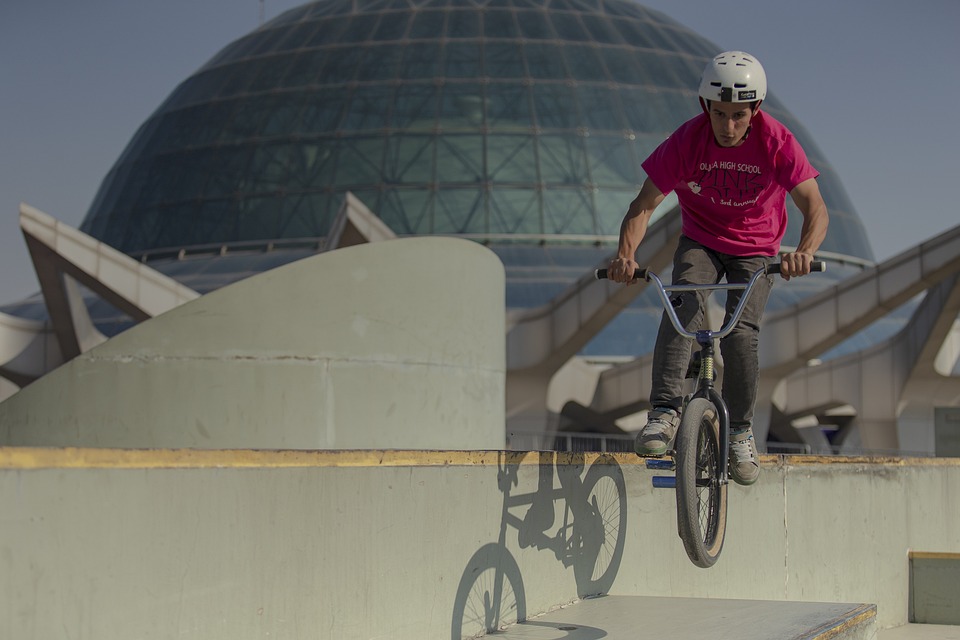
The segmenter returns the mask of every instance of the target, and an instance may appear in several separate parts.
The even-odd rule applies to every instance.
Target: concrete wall
[[[0,402],[16,393],[20,388],[16,385],[10,382],[3,378],[0,378]]]
[[[960,498],[960,460],[873,461],[764,457],[760,482],[749,490],[732,485],[726,547],[715,568],[701,571],[690,564],[675,533],[674,492],[651,488],[652,474],[634,457],[539,453],[375,451],[275,452],[0,448],[0,637],[27,640],[61,637],[104,640],[146,637],[238,640],[245,638],[445,638],[476,630],[492,594],[503,593],[502,621],[507,622],[520,611],[529,617],[598,590],[615,594],[876,603],[880,628],[906,623],[909,596],[908,551],[960,552],[960,513],[950,507]]]
[[[911,585],[909,618],[911,622],[942,625],[960,625],[960,591],[957,587],[960,583],[960,553],[933,553],[917,552],[910,554]]]
[[[293,263],[222,288],[132,328],[57,369],[0,404],[0,445],[169,448],[422,448],[499,449],[504,444],[505,326],[503,265],[493,253],[475,243],[457,239],[424,237],[351,247]]]

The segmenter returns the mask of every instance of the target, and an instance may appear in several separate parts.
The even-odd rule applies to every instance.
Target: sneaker
[[[756,482],[759,476],[759,467],[752,429],[738,433],[732,433],[730,439],[730,447],[729,468],[731,478],[740,485],[748,486]]]
[[[647,424],[637,437],[635,444],[635,450],[638,455],[645,457],[659,457],[666,454],[668,445],[676,433],[679,423],[679,416],[675,410],[669,409],[655,409],[649,412]]]

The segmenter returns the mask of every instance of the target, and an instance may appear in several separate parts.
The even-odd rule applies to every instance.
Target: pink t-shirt
[[[738,147],[722,148],[715,141],[708,114],[703,113],[684,123],[641,164],[647,175],[664,195],[676,190],[682,213],[682,231],[684,235],[718,252],[739,256],[777,254],[787,223],[785,200],[787,193],[803,181],[819,176],[794,136],[786,127],[762,110],[753,116],[747,139]]]

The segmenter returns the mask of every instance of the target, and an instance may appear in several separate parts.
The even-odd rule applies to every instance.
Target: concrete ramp
[[[585,600],[542,616],[512,626],[495,636],[504,640],[597,640],[634,640],[638,638],[660,638],[674,640],[771,640],[871,640],[876,637],[876,606],[869,604],[852,604],[626,596],[607,596]]]
[[[676,533],[675,493],[651,486],[655,473],[633,454],[479,451],[150,450],[0,447],[0,636],[3,640],[173,638],[204,640],[323,639],[462,640],[495,630],[509,638],[652,638],[659,640],[869,638],[909,622],[910,558],[949,558],[960,551],[959,459],[857,459],[761,456],[761,479],[752,487],[731,486],[725,548],[715,567],[700,570],[688,561]],[[940,583],[928,579],[916,584],[918,593]]]

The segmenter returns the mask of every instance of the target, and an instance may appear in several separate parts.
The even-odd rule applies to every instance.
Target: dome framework
[[[456,234],[494,243],[608,244],[617,233],[622,213],[644,180],[640,163],[670,131],[699,110],[695,92],[701,68],[718,47],[669,18],[630,1],[516,0],[471,1],[325,0],[293,9],[226,47],[176,89],[139,130],[103,184],[80,229],[128,253],[189,246],[325,236],[346,192],[354,193],[399,235]],[[788,112],[771,96],[764,107],[795,130],[823,175],[820,183],[834,220],[825,250],[872,259],[863,229],[832,169]],[[794,223],[785,242],[799,231]]]

